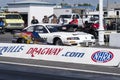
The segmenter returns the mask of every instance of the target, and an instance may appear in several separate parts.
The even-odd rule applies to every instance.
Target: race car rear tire
[[[17,41],[17,43],[26,43],[26,40],[22,38],[19,38]]]

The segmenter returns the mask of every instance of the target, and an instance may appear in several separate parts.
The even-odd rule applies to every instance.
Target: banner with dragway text
[[[112,66],[118,66],[118,65],[120,61],[120,50],[118,49],[101,48],[82,47],[70,46],[62,46],[46,45],[30,44],[12,44],[4,43],[0,43],[0,56],[9,57],[21,58],[30,59],[44,60],[53,61],[64,62],[73,63],[90,64],[95,65]]]

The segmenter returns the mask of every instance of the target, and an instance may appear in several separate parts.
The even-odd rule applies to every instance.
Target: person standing
[[[58,20],[56,15],[53,15],[53,20],[52,18],[51,23],[56,24],[58,23]]]
[[[0,18],[0,28],[2,33],[6,32],[5,31],[4,26],[5,28],[5,24],[2,18]]]
[[[43,19],[42,20],[43,23],[49,23],[49,18],[45,15]]]
[[[33,18],[31,22],[31,24],[38,24],[39,22],[35,17],[34,15]]]
[[[71,24],[78,25],[78,19],[74,16],[73,15],[73,20],[68,23]]]

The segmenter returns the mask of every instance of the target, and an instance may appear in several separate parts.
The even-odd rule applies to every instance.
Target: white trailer
[[[72,13],[72,9],[70,8],[54,8],[54,14],[58,17],[63,14],[71,14]]]
[[[31,6],[30,9],[28,17],[29,19],[28,18],[29,22],[29,25],[32,19],[32,16],[35,16],[36,19],[38,19],[39,23],[42,23],[42,19],[43,19],[45,15],[48,16],[49,16],[53,14],[53,7],[43,6],[40,7],[36,6]]]

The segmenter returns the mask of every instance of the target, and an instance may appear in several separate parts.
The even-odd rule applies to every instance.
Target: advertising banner
[[[14,44],[0,43],[0,56],[9,57],[21,58],[30,59],[44,60],[53,61],[64,62],[73,63],[90,64],[95,65],[112,66],[118,66],[120,61],[120,50],[118,49],[101,48],[85,47],[68,46],[62,46],[46,45],[30,44]]]

